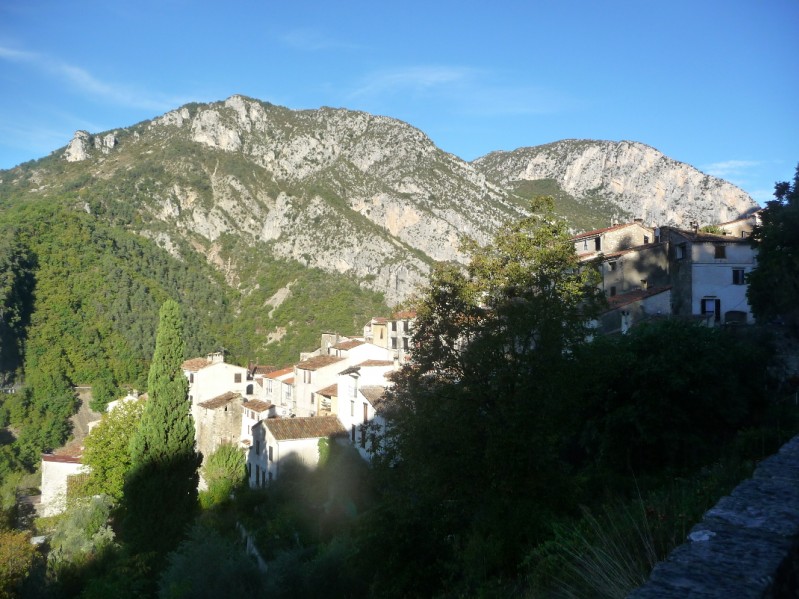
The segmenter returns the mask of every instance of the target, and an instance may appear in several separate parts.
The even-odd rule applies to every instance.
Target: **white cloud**
[[[462,67],[440,66],[417,66],[383,71],[371,74],[354,90],[349,95],[354,98],[390,94],[400,92],[419,92],[450,87],[467,81],[474,75],[475,71]]]
[[[758,161],[742,160],[728,160],[709,164],[703,167],[703,170],[709,174],[723,179],[744,177],[762,164]]]
[[[0,46],[0,58],[12,62],[28,64],[39,71],[59,79],[80,93],[99,101],[110,102],[119,105],[149,110],[162,111],[169,110],[179,104],[178,99],[174,98],[159,97],[130,87],[102,81],[84,69],[44,55]]]

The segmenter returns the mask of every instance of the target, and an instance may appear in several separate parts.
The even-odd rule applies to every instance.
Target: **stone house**
[[[277,416],[285,417],[294,414],[296,409],[296,404],[294,392],[295,371],[293,366],[271,372],[265,375],[263,381],[264,390],[261,398],[265,401],[275,406]]]
[[[761,210],[757,209],[735,220],[722,223],[718,225],[725,233],[734,237],[747,238],[750,236],[755,226],[761,225],[760,214]]]
[[[81,462],[81,448],[73,447],[51,454],[43,454],[41,466],[41,498],[38,510],[39,515],[43,517],[55,516],[63,512],[66,508],[70,487],[76,481],[88,473],[87,468]]]
[[[339,374],[336,393],[337,397],[335,412],[344,427],[348,431],[350,440],[365,460],[370,460],[373,441],[371,436],[384,429],[385,423],[379,409],[388,383],[387,376],[397,368],[393,361],[383,361],[371,360],[346,369]]]
[[[241,439],[241,428],[244,400],[240,393],[229,391],[218,396],[192,405],[192,416],[194,420],[196,444],[197,449],[202,455],[204,465],[208,458],[220,445],[229,444],[239,446]]]
[[[671,314],[671,286],[663,286],[634,290],[608,298],[608,309],[602,313],[594,325],[595,330],[600,334],[625,333],[634,326],[640,323],[654,318],[667,317]]]
[[[200,403],[228,392],[235,392],[247,398],[255,397],[255,386],[247,368],[225,362],[222,354],[211,354],[206,358],[195,358],[185,361],[181,366],[189,381],[189,396],[192,404]]]
[[[581,260],[588,260],[596,257],[600,254],[605,254],[617,252],[638,246],[646,245],[654,241],[655,235],[654,229],[644,226],[642,219],[636,219],[631,223],[621,224],[582,233],[572,238],[576,252]]]
[[[413,324],[416,317],[416,313],[412,311],[402,311],[394,314],[387,324],[388,332],[388,349],[392,352],[391,357],[403,364],[409,360],[412,352],[411,339]]]
[[[754,268],[756,260],[756,252],[750,245],[748,239],[731,235],[718,235],[663,226],[659,231],[661,239],[667,241],[669,248],[669,269],[672,285],[672,313],[676,315],[704,317],[709,325],[754,322],[746,294],[747,289],[746,274]]]
[[[665,243],[657,242],[603,254],[597,267],[602,277],[602,289],[608,297],[612,297],[634,291],[645,290],[651,287],[661,287],[669,283],[667,247]]]
[[[324,438],[337,439],[346,436],[346,431],[336,416],[318,416],[316,417],[278,418],[265,420],[259,423],[254,432],[254,440],[263,440],[265,450],[253,458],[249,465],[251,486],[260,486],[278,477],[282,469],[293,463],[312,470],[318,465],[319,459],[318,442]]]
[[[316,405],[314,392],[335,382],[338,374],[348,364],[346,358],[330,355],[318,355],[301,362],[294,366],[294,397],[296,408],[295,413],[299,416],[315,416],[320,408]]]

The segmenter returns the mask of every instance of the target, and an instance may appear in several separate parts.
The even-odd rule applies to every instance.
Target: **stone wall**
[[[757,468],[752,478],[742,483],[728,496],[721,499],[688,534],[688,542],[672,551],[668,558],[655,567],[647,583],[629,595],[629,599],[665,599],[689,597],[707,598],[719,597],[779,599],[798,596],[797,576],[799,572],[799,435],[788,443],[775,455],[763,461]]]

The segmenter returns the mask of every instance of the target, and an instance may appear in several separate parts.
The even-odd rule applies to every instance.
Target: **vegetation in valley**
[[[677,543],[701,514],[799,429],[797,410],[779,379],[772,340],[764,328],[705,328],[691,322],[663,319],[640,325],[625,335],[590,339],[588,323],[605,305],[591,268],[580,268],[565,223],[553,217],[544,201],[534,215],[506,227],[486,246],[469,243],[469,266],[437,265],[428,287],[415,298],[414,359],[397,373],[385,407],[390,423],[369,468],[351,448],[322,441],[319,469],[286,468],[265,490],[246,489],[232,450],[224,447],[210,457],[203,472],[210,489],[196,495],[197,466],[181,360],[211,343],[230,343],[242,356],[261,355],[264,329],[243,319],[224,325],[229,309],[246,309],[268,323],[297,322],[299,328],[317,326],[327,307],[353,329],[369,317],[346,306],[362,299],[355,290],[336,302],[277,260],[238,281],[249,293],[236,296],[218,271],[201,262],[179,261],[145,240],[59,206],[33,203],[18,209],[15,233],[6,255],[2,292],[16,312],[6,325],[23,339],[9,350],[10,380],[23,373],[25,387],[3,402],[1,415],[15,433],[0,448],[0,467],[14,472],[68,437],[65,417],[75,408],[72,384],[105,380],[108,390],[146,379],[150,397],[140,419],[134,403],[106,416],[87,452],[106,476],[86,479],[81,490],[98,498],[72,498],[64,515],[37,525],[51,534],[51,550],[45,565],[25,547],[11,510],[0,528],[0,551],[16,557],[0,570],[1,592],[55,597],[210,597],[238,593],[283,597],[623,596]],[[790,265],[771,257],[770,235],[790,221],[783,209],[794,204],[791,185],[757,237],[764,263],[790,273]],[[255,261],[257,249],[221,239],[221,259]],[[303,284],[312,312],[273,299],[278,288],[293,293]],[[131,304],[114,307],[119,280],[141,299],[143,320]],[[266,576],[241,547],[245,535],[269,566]],[[111,440],[119,426],[133,428],[129,439]],[[119,321],[140,331],[135,343]],[[759,319],[773,316],[753,300]]]

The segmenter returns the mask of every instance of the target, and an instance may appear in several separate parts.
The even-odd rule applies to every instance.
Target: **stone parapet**
[[[763,461],[754,472],[753,477],[738,485],[729,496],[722,498],[689,533],[687,542],[673,550],[666,560],[655,566],[647,583],[628,595],[628,599],[663,599],[691,597],[704,598],[777,598],[797,596],[797,569],[799,550],[799,435],[781,448],[777,454]]]

